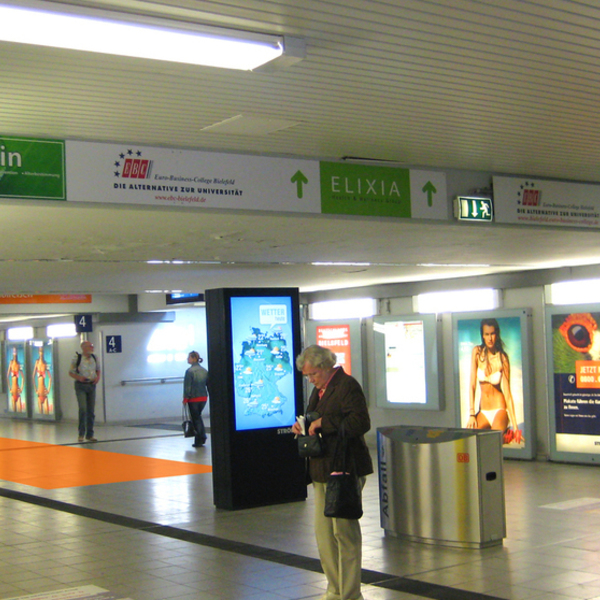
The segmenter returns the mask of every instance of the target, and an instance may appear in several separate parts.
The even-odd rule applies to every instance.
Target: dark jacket
[[[364,394],[360,384],[352,377],[344,372],[343,368],[339,367],[328,384],[322,398],[318,398],[318,389],[314,389],[309,399],[308,412],[315,411],[319,413],[322,419],[321,430],[326,446],[326,451],[323,457],[309,459],[309,473],[312,481],[326,483],[331,472],[340,469],[339,465],[333,465],[333,459],[340,429],[343,421],[343,428],[348,441],[348,457],[346,466],[360,477],[365,476],[373,472],[373,466],[369,451],[363,435],[370,429],[370,419]]]
[[[206,397],[208,394],[208,371],[203,367],[198,364],[194,364],[186,370],[184,378],[184,399],[188,399],[198,397]]]

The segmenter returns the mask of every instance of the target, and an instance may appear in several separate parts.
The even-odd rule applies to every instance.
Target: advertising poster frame
[[[600,333],[597,329],[600,318],[600,304],[590,304],[546,306],[546,326],[549,428],[550,442],[550,460],[564,462],[587,463],[600,463],[600,356],[598,352],[600,345]]]
[[[57,389],[58,379],[55,375],[56,369],[56,341],[52,339],[31,339],[28,345],[29,351],[27,377],[31,384],[30,407],[31,417],[35,419],[48,420],[59,420],[61,412],[58,403],[59,394]]]
[[[328,347],[337,355],[337,364],[343,367],[345,372],[353,376],[361,385],[366,394],[366,388],[363,375],[361,319],[357,318],[335,320],[306,320],[304,324],[305,330],[305,347],[314,344],[320,344]],[[339,329],[339,336],[335,333]],[[326,343],[325,336],[330,343]]]
[[[21,341],[6,341],[4,345],[4,355],[6,374],[6,406],[5,413],[14,418],[25,419],[30,418],[30,406],[28,398],[29,381],[27,377],[27,361],[26,344]],[[19,410],[13,408],[13,402],[18,402]],[[13,377],[17,378],[13,383]]]
[[[374,316],[371,322],[374,353],[375,377],[374,390],[377,407],[398,410],[427,410],[438,411],[443,409],[443,401],[441,397],[441,391],[439,366],[441,362],[439,354],[438,333],[440,324],[436,314],[414,314]],[[414,376],[415,372],[422,374],[417,383],[418,389],[422,390],[423,402],[398,401],[389,401],[388,381],[391,377],[401,379],[404,386],[409,375]],[[396,324],[419,327],[420,322],[419,337],[414,339],[417,347],[398,348],[394,341],[389,340],[385,329]],[[407,336],[395,336],[398,341],[409,343]],[[397,364],[403,357],[410,361],[403,367]],[[391,355],[391,345],[395,345],[394,356]],[[415,359],[421,358],[415,365]]]
[[[482,321],[493,319],[499,326],[501,338],[510,366],[510,390],[514,405],[518,429],[522,432],[522,440],[508,440],[503,445],[503,456],[507,458],[534,459],[536,445],[534,425],[535,421],[533,395],[532,358],[532,312],[530,308],[458,313],[452,314],[452,325],[454,356],[454,371],[457,427],[465,428],[470,415],[470,398],[472,382],[472,367],[474,347],[483,345]],[[482,384],[475,386],[475,408],[479,412],[479,396]],[[498,382],[498,389],[505,394],[502,384]],[[510,421],[509,426],[514,432],[514,424]]]

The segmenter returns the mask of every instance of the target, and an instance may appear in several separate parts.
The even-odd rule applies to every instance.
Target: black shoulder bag
[[[299,456],[303,458],[320,457],[324,455],[325,451],[325,443],[320,431],[318,431],[316,435],[299,435],[297,439]],[[305,428],[307,433],[311,422],[316,420],[321,416],[315,412],[310,412],[306,414],[305,421]]]
[[[348,472],[346,467],[348,450],[348,438],[344,435],[343,428],[339,433],[333,463],[334,470],[337,465],[341,465],[341,471],[335,471],[330,474],[326,487],[324,513],[326,517],[350,519],[359,519],[363,516],[362,499],[362,486],[355,472]]]

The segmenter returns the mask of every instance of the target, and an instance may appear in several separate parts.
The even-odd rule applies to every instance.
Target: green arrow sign
[[[299,170],[292,176],[291,181],[292,183],[296,183],[297,191],[297,196],[300,200],[303,196],[303,185],[308,183],[308,178],[307,180],[306,176]]]

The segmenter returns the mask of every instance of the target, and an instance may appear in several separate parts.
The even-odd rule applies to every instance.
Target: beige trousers
[[[330,600],[364,600],[361,591],[362,536],[359,520],[331,518],[324,516],[324,509],[326,484],[313,481],[315,508],[315,530],[317,543],[321,564],[328,583],[326,598]],[[365,478],[361,478],[363,486]]]

